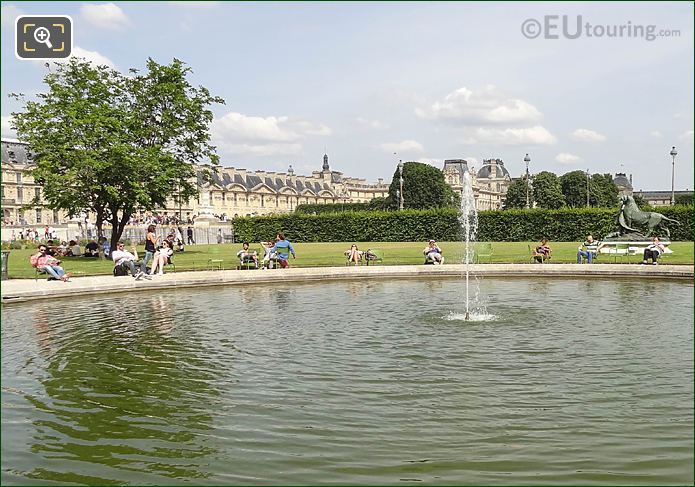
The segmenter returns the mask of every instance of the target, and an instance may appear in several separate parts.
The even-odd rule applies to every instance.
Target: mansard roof
[[[28,148],[28,144],[13,140],[9,140],[2,140],[1,149],[1,159],[3,163],[18,164],[33,164],[33,157],[30,150]]]
[[[239,172],[233,168],[219,168],[217,173],[213,172],[211,176],[211,183],[220,189],[235,187],[240,187],[248,191],[252,191],[262,186],[266,187],[275,193],[279,193],[286,189],[296,194],[304,193],[315,195],[328,192],[332,197],[337,194],[331,184],[322,180],[314,180],[308,177],[292,177],[283,173],[259,173],[243,170]],[[204,182],[200,172],[198,174],[198,183],[203,186]],[[334,183],[336,179],[341,180],[340,173],[331,178]]]

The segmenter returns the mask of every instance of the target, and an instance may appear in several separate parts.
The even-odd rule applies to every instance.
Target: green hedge
[[[433,238],[443,241],[454,241],[462,239],[457,210],[448,209],[435,210],[407,210],[399,212],[368,211],[320,214],[316,215],[296,213],[285,215],[238,218],[233,221],[237,241],[247,240],[252,242],[273,238],[279,230],[283,230],[289,240],[299,242],[404,241],[421,241]],[[599,238],[615,230],[617,209],[590,208],[584,209],[483,211],[479,215],[478,241],[535,241],[545,237],[553,241],[581,241],[588,232]],[[670,225],[672,239],[679,241],[693,241],[693,206],[661,207],[659,212],[680,222],[680,226]]]
[[[390,211],[388,207],[388,203],[385,198],[377,197],[368,202],[356,203],[340,203],[318,204],[303,204],[296,206],[295,213],[312,214],[337,213],[347,212],[368,211]]]

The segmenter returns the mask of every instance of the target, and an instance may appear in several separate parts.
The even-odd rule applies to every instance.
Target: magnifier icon
[[[50,41],[50,32],[46,27],[40,27],[35,30],[33,35],[36,42],[41,43],[45,43],[48,48],[52,49],[52,44]]]

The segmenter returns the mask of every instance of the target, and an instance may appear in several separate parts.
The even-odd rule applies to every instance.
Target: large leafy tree
[[[567,206],[572,207],[586,207],[587,181],[587,176],[585,172],[580,170],[576,170],[564,174],[559,178],[561,187]]]
[[[613,180],[612,174],[595,174],[591,176],[589,189],[590,191],[590,205],[597,207],[614,207],[618,205],[618,197],[619,191]]]
[[[548,209],[558,209],[564,207],[565,200],[559,178],[553,172],[543,171],[534,176],[532,181],[533,197],[537,207]]]
[[[405,162],[403,168],[403,177],[404,209],[422,209],[456,207],[460,205],[460,197],[445,181],[442,171],[435,167],[420,162]],[[385,201],[393,209],[398,209],[399,198],[397,193],[400,189],[399,170],[395,170],[389,189],[389,194]]]
[[[560,177],[560,182],[567,205],[571,207],[587,207],[587,185],[589,192],[589,206],[596,207],[615,207],[618,203],[618,197],[619,191],[610,174],[592,174],[587,182],[587,173],[581,170],[577,170],[565,174]]]
[[[521,178],[513,180],[508,188],[505,198],[504,209],[520,209],[526,207],[527,187],[527,182],[525,178]],[[533,196],[533,191],[532,192],[529,187],[529,204],[532,208],[534,203]]]
[[[691,193],[687,194],[681,194],[675,195],[675,204],[680,205],[686,205],[693,206],[693,195],[694,194]]]
[[[83,211],[91,211],[96,215],[97,231],[101,236],[103,223],[108,220],[113,227],[111,239],[112,247],[120,237],[133,212],[163,207],[172,195],[183,201],[197,195],[196,170],[202,170],[206,174],[218,164],[215,147],[211,145],[208,128],[213,116],[208,106],[225,101],[210,94],[206,88],[192,86],[187,78],[191,71],[184,63],[176,59],[169,65],[161,65],[149,58],[144,73],[131,69],[128,76],[106,66],[94,66],[85,61],[73,58],[67,64],[59,64],[43,79],[49,89],[34,101],[26,101],[21,112],[13,113],[13,124],[20,139],[28,143],[34,155],[35,168],[33,174],[37,182],[43,186],[43,195],[49,208],[64,210],[73,215]]]

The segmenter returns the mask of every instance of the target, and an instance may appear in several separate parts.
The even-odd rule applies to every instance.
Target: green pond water
[[[365,281],[173,290],[68,299],[3,306],[2,316],[2,484],[415,484],[693,484],[693,285],[688,281],[485,279],[479,285],[493,319],[473,323],[452,319],[463,310],[461,279]]]

